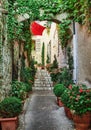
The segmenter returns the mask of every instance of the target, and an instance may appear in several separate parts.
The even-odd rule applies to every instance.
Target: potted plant
[[[90,126],[91,116],[91,91],[90,89],[86,89],[88,88],[84,85],[71,85],[73,86],[69,88],[71,89],[68,91],[69,98],[68,99],[68,106],[72,112],[74,124],[75,124],[76,130],[88,130],[89,126]]]
[[[57,103],[59,106],[63,106],[63,102],[62,104],[60,97],[66,88],[65,87],[63,84],[56,84],[53,89],[53,91],[57,98]]]
[[[22,105],[21,100],[15,97],[6,97],[5,99],[1,101],[0,106],[0,119],[2,130],[16,130],[17,126],[17,121],[18,117],[17,119],[18,115],[22,112]]]
[[[64,110],[66,115],[69,119],[73,119],[71,111],[69,107],[70,106],[69,101],[70,95],[70,91],[69,87],[65,89],[61,96],[61,101],[63,102],[64,106]],[[71,85],[70,86],[71,88]]]

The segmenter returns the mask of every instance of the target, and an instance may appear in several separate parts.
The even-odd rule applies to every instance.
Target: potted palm
[[[53,89],[53,91],[57,98],[57,103],[59,106],[63,106],[63,102],[62,104],[60,97],[66,88],[65,87],[63,84],[56,84]]]
[[[11,130],[16,130],[17,126],[17,121],[18,117],[17,119],[18,115],[22,112],[22,104],[21,100],[15,97],[9,97],[5,98],[2,102],[1,100],[0,107],[0,119],[2,130],[8,130],[6,129]]]

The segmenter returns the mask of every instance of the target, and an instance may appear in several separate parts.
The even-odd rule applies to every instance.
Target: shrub
[[[22,105],[21,100],[15,97],[8,97],[4,99],[0,104],[0,117],[6,118],[15,117],[19,115],[21,113],[22,109]]]
[[[50,74],[52,81],[57,82],[60,74],[60,72],[56,73],[52,73]]]
[[[65,68],[63,68],[58,78],[58,83],[64,84],[64,86],[68,87],[69,85],[73,83],[72,76],[72,75],[69,69]]]
[[[32,88],[29,84],[17,81],[13,81],[11,85],[12,89],[11,87],[10,95],[16,97],[21,98],[19,99],[24,100],[26,97],[27,92],[31,91],[32,89]]]
[[[75,114],[81,115],[89,111],[91,112],[91,89],[86,89],[88,88],[84,85],[80,85],[79,84],[75,85],[70,85],[69,88],[67,88],[61,96],[61,99],[65,106],[66,106],[72,110]]]
[[[60,97],[66,88],[65,87],[63,84],[56,84],[53,89],[54,94],[58,97]]]

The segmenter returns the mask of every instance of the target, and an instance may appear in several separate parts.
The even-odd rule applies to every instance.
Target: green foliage
[[[11,38],[14,38],[16,34],[16,38],[22,31],[22,25],[17,20],[17,16],[25,14],[28,14],[29,16],[29,20],[31,21],[39,19],[43,20],[48,19],[46,20],[50,20],[55,17],[56,14],[62,13],[66,12],[68,14],[68,18],[72,20],[73,22],[73,20],[82,24],[85,23],[89,23],[90,26],[91,20],[91,15],[90,17],[91,12],[90,7],[91,9],[91,1],[89,0],[58,0],[40,0],[21,0],[23,1],[19,0],[13,1],[14,0],[9,0],[9,6],[7,6],[8,8],[8,23],[9,34]],[[43,14],[40,14],[40,10],[42,10]],[[66,21],[68,21],[67,19]]]
[[[91,90],[86,88],[88,87],[84,85],[70,85],[68,89],[65,90],[61,97],[62,102],[66,105],[65,106],[69,107],[75,114],[81,115],[89,111],[91,111]]]
[[[43,0],[42,2],[40,1],[42,0],[38,0],[42,3],[40,4],[40,9],[44,10],[44,12],[40,18],[43,20],[47,20],[45,19],[50,20],[52,19],[50,18],[53,18],[56,14],[60,12],[60,6],[61,8],[60,1],[58,0],[49,0],[51,1],[47,0]]]
[[[81,24],[86,24],[89,28],[90,30],[91,26],[91,14],[90,16],[91,12],[91,1],[89,0],[79,0],[81,1],[77,0],[61,0],[61,12],[66,12],[68,14],[68,18]]]
[[[58,68],[58,64],[57,59],[55,54],[54,57],[54,58],[51,68],[52,69]]]
[[[63,102],[64,106],[68,107],[69,109],[69,97],[70,99],[69,95],[70,89],[66,88],[62,94],[61,97],[61,101]]]
[[[79,1],[77,0],[62,0],[62,6],[63,12],[67,12],[68,13],[68,17],[73,20],[77,22],[82,23],[85,17],[84,16],[84,12],[85,6],[84,2],[85,4],[84,0]]]
[[[60,72],[56,73],[51,72],[51,74],[50,75],[53,82],[57,82],[59,78],[60,74]]]
[[[43,42],[42,51],[42,65],[44,66],[45,65],[44,61],[45,55],[45,46]]]
[[[30,29],[29,31],[30,21],[28,20],[26,21],[25,21],[21,24],[23,24],[22,30],[22,34],[20,35],[22,35],[22,39],[25,43],[24,49],[28,52],[28,59],[30,62],[30,57],[32,49],[32,43]]]
[[[64,86],[68,87],[69,85],[73,83],[72,77],[72,73],[69,69],[65,68],[64,67],[60,73],[59,77],[58,78],[58,83],[60,83],[64,84]]]
[[[58,28],[59,32],[59,37],[61,44],[62,49],[63,48],[67,46],[68,42],[71,37],[72,34],[71,33],[69,26],[71,23],[71,21],[69,20],[63,20],[61,24],[59,26],[59,30]]]
[[[26,67],[22,68],[21,73],[21,80],[24,82],[30,84],[28,85],[32,85],[34,81],[34,75],[35,77],[36,70],[33,64],[33,67],[32,65],[32,61],[30,65],[32,67]]]
[[[47,54],[47,58],[46,62],[47,64],[50,63],[50,59],[48,55]]]
[[[69,45],[67,48],[67,53],[68,61],[67,65],[68,63],[68,67],[72,74],[73,72],[73,57],[71,53],[71,47]]]
[[[91,9],[90,11],[91,6],[91,2],[88,0],[79,0],[81,1],[75,0],[50,0],[52,1],[46,0],[42,0],[44,1],[38,0],[20,0],[12,1],[14,0],[9,0],[9,4],[7,4],[8,14],[8,22],[7,20],[8,26],[8,37],[10,41],[14,40],[15,39],[24,39],[23,34],[25,34],[24,30],[23,29],[23,20],[22,22],[18,22],[18,16],[26,14],[30,15],[29,16],[29,22],[33,21],[38,19],[45,20],[45,19],[50,20],[55,17],[56,14],[62,13],[66,12],[68,15],[68,19],[66,21],[67,24],[68,20],[69,19],[70,19],[83,24],[83,23],[87,23],[87,26],[88,24],[90,29],[91,18],[90,13],[91,15]],[[62,21],[62,25],[60,25],[62,30],[62,32],[61,32],[63,36],[62,37],[65,35],[67,28],[65,26],[63,22]],[[64,45],[63,43],[61,44],[65,46],[67,43],[67,39],[65,42],[65,37],[63,41],[62,39],[62,43],[64,40]],[[43,10],[43,14],[40,14],[39,10]],[[69,35],[67,35],[65,36],[69,37]],[[62,29],[65,28],[64,30]],[[27,21],[26,19],[25,21]],[[26,39],[27,41],[27,38]]]
[[[22,109],[22,105],[21,100],[15,97],[8,97],[4,99],[0,104],[0,117],[5,118],[15,117],[19,115],[21,113]]]
[[[33,76],[33,80],[34,82],[34,78],[36,73],[36,69],[34,65],[35,65],[35,62],[33,58],[32,57],[30,62],[31,74],[32,78]]]
[[[67,88],[70,84],[74,83],[73,82],[73,57],[71,53],[71,47],[68,46],[66,49],[68,50],[66,50],[67,52],[67,63],[68,67],[66,69],[66,67],[62,69],[58,77],[58,81],[56,82],[64,84]]]
[[[66,88],[65,87],[63,84],[56,84],[53,89],[54,94],[58,97],[60,97]]]
[[[27,92],[31,91],[32,90],[32,86],[29,85],[29,84],[17,81],[13,81],[11,85],[11,88],[10,95],[18,98],[22,100],[26,99]]]

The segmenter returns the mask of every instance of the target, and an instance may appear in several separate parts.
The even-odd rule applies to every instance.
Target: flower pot
[[[63,107],[63,104],[60,98],[61,97],[57,97],[57,105],[61,107]]]
[[[0,118],[0,119],[2,130],[16,130],[17,129],[18,119],[19,118],[16,117],[12,118]]]
[[[69,108],[68,107],[64,107],[64,110],[67,117],[72,120],[73,118],[72,114]]]
[[[73,119],[75,126],[76,130],[88,130],[90,126],[91,116],[91,115],[88,111],[87,113],[82,115],[82,116],[74,114],[73,115]]]

